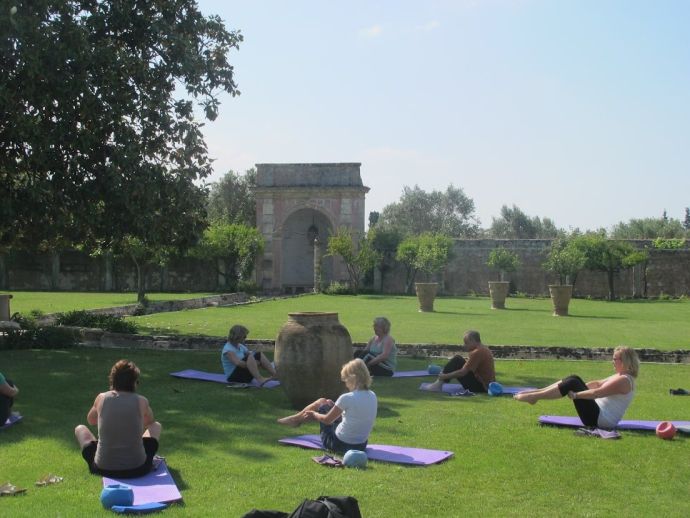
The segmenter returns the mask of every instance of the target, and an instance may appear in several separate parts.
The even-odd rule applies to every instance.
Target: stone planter
[[[275,343],[275,364],[281,384],[294,408],[302,408],[322,396],[334,400],[347,390],[340,377],[340,371],[343,365],[353,358],[352,338],[346,328],[339,322],[337,313],[312,312],[288,313],[288,320],[280,330]]]
[[[0,297],[0,321],[9,321],[11,316],[10,311],[10,300],[13,296],[10,294],[2,294]]]
[[[491,309],[505,309],[505,301],[509,291],[509,281],[489,281],[489,290],[492,303]]]
[[[415,283],[416,294],[419,302],[419,312],[433,312],[434,308],[433,307],[438,288],[438,283]]]
[[[549,285],[549,290],[553,306],[553,316],[568,316],[568,309],[572,294],[573,285]]]

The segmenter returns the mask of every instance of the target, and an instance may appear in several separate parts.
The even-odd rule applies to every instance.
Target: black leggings
[[[457,378],[464,388],[476,393],[480,392],[486,394],[487,390],[484,386],[476,377],[472,371],[471,371],[461,377]],[[462,369],[466,362],[466,361],[461,355],[456,355],[445,365],[442,371],[445,374]]]
[[[13,405],[14,399],[11,397],[0,394],[0,426],[4,425],[7,420],[11,414],[11,409]],[[7,384],[14,388],[14,384],[8,379],[6,379]]]
[[[380,364],[376,364],[372,366],[367,364],[368,372],[373,376],[385,376],[392,377],[394,373],[393,370],[385,368]],[[375,355],[368,353],[364,351],[356,351],[354,354],[354,358],[358,358],[362,359],[365,363],[369,360],[375,357]]]
[[[597,427],[600,410],[598,405],[594,399],[575,399],[573,402],[578,415],[585,426],[592,427]],[[577,392],[589,390],[582,378],[576,375],[572,375],[560,381],[558,387],[561,395],[566,396],[570,391]]]

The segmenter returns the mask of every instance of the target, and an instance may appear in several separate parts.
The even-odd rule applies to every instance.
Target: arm
[[[393,341],[390,336],[386,336],[384,340],[384,345],[381,353],[367,362],[367,365],[372,366],[380,363],[386,360],[390,355],[393,348]],[[367,349],[370,348],[368,344]]]
[[[605,397],[617,394],[628,394],[632,388],[629,379],[625,376],[616,375],[601,381],[602,382],[597,387],[575,393],[571,391],[567,394],[570,399],[593,399]]]
[[[224,353],[227,358],[236,366],[240,367],[245,368],[247,367],[247,363],[244,359],[239,357],[232,351],[228,351]],[[244,354],[249,354],[249,350],[245,351],[241,346],[239,349],[241,354],[246,355]]]
[[[327,414],[321,414],[317,412],[313,411],[305,411],[304,415],[306,418],[315,420],[326,425],[331,424],[342,415],[343,411],[342,409],[335,405],[333,405]]]
[[[146,397],[140,396],[140,408],[143,420],[143,424],[145,429],[155,422],[154,416],[151,407]]]
[[[98,417],[99,413],[102,403],[103,394],[101,392],[95,399],[93,404],[91,408],[87,414],[87,421],[90,425],[94,425],[94,426],[98,424]]]
[[[10,385],[6,382],[1,385],[0,386],[0,394],[4,395],[5,396],[13,398],[14,397],[19,393],[19,389],[15,386]]]

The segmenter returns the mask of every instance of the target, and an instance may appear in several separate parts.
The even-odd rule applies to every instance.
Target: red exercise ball
[[[669,440],[673,439],[675,435],[677,430],[673,423],[666,421],[661,421],[656,428],[656,434],[659,438]]]

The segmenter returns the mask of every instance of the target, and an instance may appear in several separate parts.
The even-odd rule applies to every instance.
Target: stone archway
[[[312,223],[317,227],[322,250],[326,248],[328,235],[343,227],[350,229],[354,239],[358,240],[363,234],[365,221],[364,211],[365,195],[370,189],[363,185],[360,175],[360,163],[319,163],[315,164],[256,164],[257,174],[257,185],[255,190],[257,225],[265,240],[264,254],[257,266],[257,283],[265,293],[291,293],[313,289],[313,249],[306,238]],[[347,269],[340,258],[326,258],[322,263],[322,283],[327,284],[331,281],[348,282]]]
[[[314,237],[318,238],[318,245],[321,251],[322,279],[325,283],[332,279],[333,267],[333,257],[326,257],[327,239],[333,232],[328,218],[315,209],[304,208],[291,213],[286,219],[282,227],[282,248],[281,252],[282,260],[281,270],[283,291],[298,293],[312,291],[314,284]]]

